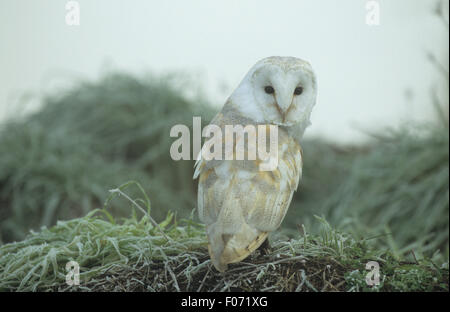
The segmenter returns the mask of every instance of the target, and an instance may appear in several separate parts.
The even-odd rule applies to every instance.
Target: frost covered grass
[[[177,220],[172,212],[163,221],[155,224],[150,215],[151,209],[150,201],[143,192],[142,198],[130,199],[125,189],[135,184],[142,191],[138,184],[128,183],[112,191],[112,195],[126,196],[134,208],[132,216],[118,221],[108,211],[109,203],[117,199],[110,198],[104,208],[91,211],[84,217],[66,221],[59,221],[56,225],[31,234],[23,241],[7,244],[0,247],[0,291],[448,291],[448,263],[438,266],[430,258],[412,262],[399,261],[388,251],[382,251],[371,248],[365,240],[356,240],[350,235],[334,230],[323,218],[315,217],[321,228],[320,235],[309,234],[304,229],[294,238],[289,239],[280,235],[272,239],[271,251],[267,254],[256,252],[243,262],[231,265],[226,273],[219,273],[213,267],[208,256],[204,226],[195,222],[192,218]],[[70,260],[80,264],[80,286],[70,286],[66,284],[66,264]],[[370,261],[377,261],[380,265],[380,285],[368,286],[365,280],[368,273],[365,264]]]

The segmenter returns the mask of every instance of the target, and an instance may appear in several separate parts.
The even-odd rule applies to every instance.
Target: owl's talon
[[[272,250],[268,239],[266,239],[260,246],[257,250],[261,252],[259,253],[262,255],[268,255],[272,253]]]

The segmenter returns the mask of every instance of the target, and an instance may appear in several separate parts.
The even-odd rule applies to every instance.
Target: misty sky
[[[307,131],[308,136],[322,135],[334,141],[351,142],[364,137],[358,128],[370,130],[408,120],[426,120],[434,117],[429,98],[431,86],[442,83],[441,78],[426,58],[426,51],[435,52],[448,69],[448,28],[432,13],[437,1],[427,0],[380,0],[380,26],[366,26],[366,0],[228,1],[142,1],[80,0],[80,26],[68,26],[65,22],[65,0],[0,0],[0,119],[18,109],[18,99],[25,91],[37,96],[48,90],[57,90],[66,86],[68,81],[81,78],[96,79],[105,68],[125,70],[134,73],[180,71],[192,73],[196,84],[201,85],[214,105],[220,107],[251,66],[260,59],[272,55],[295,56],[310,61],[318,78],[318,102],[313,112],[312,125]],[[35,100],[30,106],[39,104]]]

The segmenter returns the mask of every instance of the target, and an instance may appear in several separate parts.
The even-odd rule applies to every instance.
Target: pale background
[[[431,50],[448,69],[448,27],[433,14],[437,1],[427,0],[380,0],[380,26],[366,26],[366,1],[360,0],[232,1],[195,0],[191,1],[140,1],[80,0],[80,26],[67,26],[65,22],[65,0],[0,0],[0,121],[22,110],[23,95],[30,95],[26,105],[28,110],[39,107],[39,96],[47,92],[62,89],[78,78],[97,79],[105,69],[122,69],[138,75],[148,72],[161,73],[176,71],[192,73],[196,84],[202,86],[211,102],[219,108],[250,67],[259,59],[273,55],[286,55],[300,57],[311,62],[318,76],[319,96],[312,118],[313,125],[307,131],[308,136],[323,136],[331,140],[342,142],[355,142],[365,138],[359,129],[374,130],[409,120],[424,121],[436,118],[430,102],[430,93],[433,86],[438,86],[439,96],[448,99],[447,82],[427,60],[426,53]],[[445,13],[448,21],[448,1],[444,1]]]

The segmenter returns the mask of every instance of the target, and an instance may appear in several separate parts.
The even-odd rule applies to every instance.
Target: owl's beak
[[[287,115],[290,109],[292,102],[292,96],[279,94],[276,97],[276,101],[275,105],[279,113],[282,118],[282,121],[285,122],[286,120]]]

